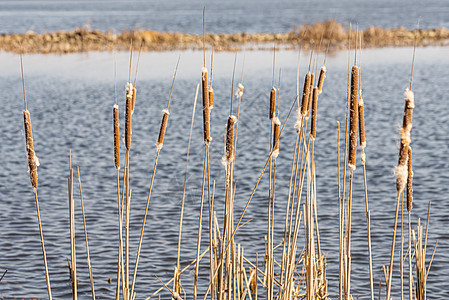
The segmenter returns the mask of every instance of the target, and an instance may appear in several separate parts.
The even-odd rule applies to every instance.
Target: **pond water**
[[[71,294],[66,257],[70,256],[67,184],[70,149],[72,153],[72,165],[80,167],[93,271],[97,295],[102,299],[112,299],[116,285],[107,281],[115,278],[118,230],[115,174],[112,143],[112,107],[114,103],[113,53],[94,53],[62,55],[25,55],[24,64],[28,108],[31,113],[36,154],[40,159],[38,192],[50,274],[54,299],[69,299]],[[131,257],[134,261],[156,150],[155,144],[163,109],[167,104],[174,66],[180,53],[181,60],[170,106],[170,115],[164,146],[160,154],[136,283],[137,299],[144,299],[161,286],[154,274],[165,280],[171,278],[176,261],[177,237],[187,144],[196,85],[201,77],[202,53],[194,51],[142,53],[138,72],[136,109],[133,118],[130,182],[132,190],[131,221]],[[1,52],[0,145],[0,271],[9,270],[0,284],[0,297],[47,297],[34,198],[28,175],[23,129],[23,99],[18,55]],[[432,201],[428,254],[435,243],[439,242],[428,280],[428,296],[433,299],[447,297],[449,246],[447,234],[449,209],[447,198],[449,188],[448,103],[445,99],[449,92],[449,67],[448,48],[417,48],[413,88],[415,96],[412,136],[415,194],[412,223],[414,229],[420,217],[425,224],[428,202]],[[409,84],[412,48],[392,49],[363,50],[360,59],[366,123],[368,188],[372,222],[372,240],[375,284],[383,277],[382,265],[389,264],[396,191],[392,169],[397,163],[399,132],[404,104],[403,91]],[[317,199],[322,251],[326,254],[330,296],[336,299],[338,292],[338,203],[337,178],[337,120],[344,124],[346,107],[347,51],[332,53],[327,61],[327,76],[318,107],[318,130],[315,145],[315,159],[317,170]],[[269,92],[272,82],[272,53],[261,51],[237,53],[236,83],[241,81],[241,69],[244,61],[244,92],[241,107],[235,174],[237,185],[234,214],[240,215],[268,156],[269,122],[267,118]],[[224,169],[222,165],[224,127],[229,113],[232,67],[235,53],[215,53],[214,62],[214,81],[215,99],[212,114],[211,177],[216,180],[215,207],[220,220],[223,213]],[[186,265],[195,258],[203,159],[201,108],[197,104],[188,174],[181,264]],[[368,266],[362,167],[355,170],[352,236],[352,292],[363,299],[369,296]],[[236,240],[244,246],[247,257],[254,262],[256,253],[263,254],[267,215],[266,202],[268,178],[265,174],[244,218],[252,221],[237,232]],[[281,138],[281,152],[277,161],[276,242],[281,241],[291,162],[295,140],[294,118],[290,117]],[[298,52],[281,50],[276,57],[276,75],[281,67],[280,118],[283,123],[296,95],[296,71]],[[81,299],[88,299],[90,291],[79,197],[76,183],[75,190],[79,293]],[[129,53],[117,53],[117,93],[122,121],[124,110],[124,90],[128,75]],[[181,279],[190,300],[194,273],[190,272]],[[307,71],[309,52],[300,56],[301,79]],[[200,279],[200,293],[204,292],[208,276],[204,266]],[[399,274],[395,272],[393,296],[398,297]],[[318,66],[322,63],[323,55],[319,55]]]

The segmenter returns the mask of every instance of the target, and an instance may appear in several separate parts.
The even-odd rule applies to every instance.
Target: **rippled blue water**
[[[202,7],[206,5],[206,29],[211,32],[286,32],[301,24],[322,21],[333,18],[344,24],[357,23],[362,29],[372,25],[389,28],[404,26],[408,28],[415,28],[418,19],[421,15],[421,28],[449,27],[449,7],[446,1],[432,0],[421,1],[415,0],[401,0],[397,1],[381,0],[376,1],[364,0],[288,0],[272,1],[268,0],[226,1],[213,0],[209,1],[200,0],[186,1],[179,0],[171,1],[144,1],[140,0],[124,1],[106,1],[102,0],[90,1],[83,0],[47,1],[26,1],[0,1],[0,32],[24,32],[31,30],[38,32],[48,31],[71,30],[89,23],[93,29],[120,31],[133,28],[196,33],[202,33]]]
[[[115,279],[117,246],[116,190],[112,143],[112,107],[114,102],[113,55],[108,52],[60,56],[28,55],[24,57],[28,108],[31,113],[36,152],[41,162],[38,172],[40,205],[54,299],[69,299],[71,291],[66,258],[70,256],[67,188],[69,152],[71,148],[73,165],[80,167],[96,293],[102,299],[112,299],[116,284],[108,284],[108,278]],[[22,115],[23,105],[18,56],[2,52],[0,59],[2,70],[0,77],[0,142],[0,271],[10,269],[0,285],[0,297],[47,297],[34,199],[27,172]],[[439,243],[428,281],[428,297],[434,299],[447,297],[449,246],[447,235],[449,208],[447,199],[449,182],[448,115],[449,71],[448,48],[418,48],[414,81],[415,103],[412,136],[415,173],[415,198],[412,219],[414,229],[420,216],[425,223],[428,200],[432,201],[428,253],[438,239]],[[362,81],[366,117],[368,189],[371,209],[375,286],[383,277],[382,265],[389,263],[396,190],[392,170],[397,161],[398,129],[402,119],[404,88],[408,86],[412,48],[365,50],[361,55]],[[160,155],[136,285],[137,299],[143,299],[161,286],[154,274],[167,281],[172,275],[176,259],[177,232],[190,121],[196,84],[200,78],[202,61],[201,52],[187,51],[181,53],[181,61],[170,107],[171,113],[164,145]],[[330,296],[336,299],[338,280],[337,132],[337,120],[344,123],[345,113],[347,54],[339,51],[328,58],[328,72],[318,110],[318,132],[315,147],[317,174],[318,210],[321,234],[321,246],[327,257],[327,274]],[[131,211],[131,258],[134,259],[155,155],[155,147],[161,116],[168,97],[172,73],[178,54],[174,52],[142,53],[137,84],[138,93],[133,122],[131,165],[132,206]],[[245,88],[240,119],[235,176],[237,183],[235,210],[240,215],[267,157],[269,123],[267,119],[268,92],[271,87],[271,52],[246,52],[243,84]],[[220,162],[223,151],[223,137],[229,106],[233,53],[217,53],[215,57],[214,82],[215,100],[212,118],[211,174],[216,183],[215,207],[220,220],[223,212],[224,170]],[[195,258],[203,157],[201,108],[197,105],[188,175],[186,207],[183,234],[182,263],[186,265]],[[364,299],[369,293],[362,171],[359,165],[354,178],[352,292]],[[246,255],[254,262],[256,251],[262,259],[266,230],[266,193],[269,179],[265,175],[245,217],[253,220],[239,231],[236,238],[245,248]],[[281,152],[277,162],[276,242],[281,240],[288,182],[295,138],[294,119],[289,119],[281,140]],[[281,67],[280,117],[283,123],[295,96],[297,52],[281,51],[277,56],[277,69]],[[81,300],[90,297],[80,205],[75,184],[79,292]],[[123,121],[124,86],[127,79],[128,53],[118,53],[118,100]],[[190,300],[194,274],[190,271],[181,278]],[[307,69],[308,53],[301,56],[301,78]],[[200,291],[204,291],[208,272],[203,268]],[[244,54],[238,52],[238,82]],[[398,297],[398,271],[394,279],[394,297]],[[165,291],[162,298],[170,297]]]

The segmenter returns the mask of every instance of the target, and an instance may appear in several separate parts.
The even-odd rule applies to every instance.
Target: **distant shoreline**
[[[22,48],[24,53],[60,54],[91,51],[100,51],[125,50],[129,49],[132,40],[135,48],[142,46],[142,51],[161,51],[184,50],[190,49],[195,50],[202,49],[203,41],[202,35],[198,35],[186,33],[174,33],[143,30],[125,31],[119,34],[84,28],[78,28],[72,31],[62,31],[50,33],[40,33],[29,32],[22,34],[0,34],[0,50],[9,52],[20,53]],[[288,33],[241,33],[221,34],[207,33],[205,39],[207,49],[213,47],[215,51],[264,50],[273,49],[273,43],[282,48],[289,49],[298,49],[301,41],[303,49],[317,49],[321,51],[325,51],[330,40],[330,50],[337,50],[347,48],[349,29],[331,19],[330,21],[301,26]],[[376,27],[370,27],[360,32],[363,40],[362,44],[364,48],[387,47],[403,47],[412,46],[416,35],[417,46],[449,46],[449,29],[444,28],[412,30],[401,28],[388,29]],[[354,29],[352,35],[352,45],[354,42]]]

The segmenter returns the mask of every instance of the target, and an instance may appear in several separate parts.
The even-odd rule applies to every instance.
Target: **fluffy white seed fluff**
[[[175,292],[172,293],[172,298],[176,300],[183,300],[179,294]]]
[[[232,158],[228,160],[227,157],[226,153],[225,156],[224,154],[221,160],[221,164],[226,167],[230,165],[233,160],[233,156]]]
[[[161,150],[163,147],[163,143],[157,144],[159,143],[156,144],[157,150]]]
[[[232,115],[230,116],[234,123],[238,122],[237,121],[237,117],[234,115]]]
[[[277,150],[274,150],[272,156],[273,158],[277,158],[279,155],[279,149],[275,149]]]
[[[208,71],[209,70],[205,67],[203,67],[202,70],[202,80],[205,80],[205,77]]]
[[[408,173],[408,169],[406,164],[404,165],[399,165],[396,167],[394,172],[396,176],[396,187],[398,191],[402,191],[405,187],[407,181]]]
[[[164,112],[162,113],[169,115],[171,114],[169,113],[168,109],[165,109],[161,111]]]
[[[361,155],[361,160],[364,165],[366,161],[366,155],[363,151]]]
[[[366,148],[366,141],[365,141],[361,143],[361,148],[363,148],[361,149]]]
[[[279,125],[281,125],[281,123],[278,117],[277,116],[274,120],[274,124]]]
[[[326,72],[327,68],[326,70],[326,66],[323,65],[321,68],[321,71]]]
[[[119,107],[116,103],[113,107],[115,109],[119,109]]]
[[[414,95],[413,91],[412,91],[407,88],[404,93],[405,100],[410,102],[408,107],[413,108],[415,107],[414,102]]]
[[[243,93],[244,86],[240,83],[238,85],[238,92],[236,94],[237,97],[242,97]]]
[[[133,93],[133,87],[132,83],[129,83],[128,81],[126,88],[126,96],[127,98],[132,99]]]
[[[349,169],[353,172],[354,170],[355,172],[356,166],[357,165],[352,164],[348,164]]]

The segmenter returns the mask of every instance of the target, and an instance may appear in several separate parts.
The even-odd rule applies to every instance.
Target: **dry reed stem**
[[[43,231],[41,221],[39,206],[38,199],[37,189],[34,187],[33,189],[34,191],[36,206],[37,215],[41,242],[42,250],[46,279],[47,291],[49,298],[49,300],[52,300],[51,288],[50,283],[50,279],[48,270],[46,254],[44,242]]]
[[[303,92],[302,96],[301,109],[301,114],[304,118],[306,116],[307,112],[308,101],[310,92],[311,78],[311,74],[312,73],[308,72],[305,77]]]
[[[321,95],[322,91],[324,80],[326,77],[325,73],[327,72],[326,67],[324,64],[321,68],[319,77],[318,81],[318,85],[317,85],[319,93],[320,93]]]
[[[76,265],[76,258],[75,235],[75,211],[73,195],[73,170],[71,166],[71,161],[70,166],[68,182],[68,189],[69,211],[70,237],[71,255],[71,268],[72,290],[72,296],[73,300],[77,300],[77,288]]]
[[[187,174],[188,162],[190,153],[191,135],[192,137],[193,126],[195,114],[197,100],[199,88],[199,84],[197,84],[194,101],[189,137],[188,148],[187,146],[186,162],[185,173],[184,177],[183,192],[181,205],[180,220],[179,230],[178,237],[178,244],[177,265],[175,273],[174,291],[178,293],[180,292],[180,260],[181,242],[182,224],[184,211],[185,197],[186,190]]]
[[[407,210],[409,213],[412,209],[413,205],[413,179],[412,160],[412,149],[409,145],[408,150],[408,168],[407,187]]]
[[[386,299],[390,299],[391,287],[392,276],[393,270],[393,265],[394,255],[395,243],[397,228],[398,218],[399,208],[400,198],[401,192],[399,191],[397,192],[396,207],[394,229],[392,243],[390,258],[389,273],[387,282]]]
[[[180,271],[180,274],[184,273],[189,267],[196,263],[196,259],[192,261]],[[157,290],[150,296],[145,299],[145,300],[149,300],[150,299],[164,289],[164,286]],[[210,249],[210,247],[208,247],[200,256],[200,261],[204,256]],[[170,280],[165,283],[167,285],[174,281],[172,277]]]
[[[267,159],[259,177],[254,187],[248,200],[245,205],[245,206],[235,227],[230,238],[231,239],[227,239],[228,242],[225,250],[226,252],[229,246],[229,242],[234,236],[236,232],[241,226],[241,222],[250,203],[253,197],[263,175],[271,159],[273,152],[271,150],[270,154]],[[292,110],[296,101],[296,98],[293,102],[291,107],[287,115],[285,122],[280,131],[280,136],[281,136]],[[218,274],[218,271],[221,266],[222,262],[220,262],[214,275],[214,278],[216,278]],[[275,284],[280,285],[276,279],[274,278]]]
[[[92,299],[95,300],[95,291],[93,278],[93,274],[91,265],[89,247],[88,243],[87,228],[85,217],[85,213],[84,206],[82,191],[81,180],[79,169],[79,167],[77,167],[78,179],[81,204],[83,219],[84,232],[86,244],[87,261],[89,273],[91,287]]]
[[[312,108],[312,112],[311,129],[310,134],[313,142],[315,140],[316,136],[317,116],[317,105],[319,93],[319,91],[318,87],[314,87],[313,90],[313,94]]]
[[[206,144],[205,154],[203,164],[203,170],[202,189],[200,205],[200,210],[198,230],[197,248],[196,261],[194,277],[194,292],[193,296],[194,300],[196,300],[197,296],[197,289],[199,269],[199,260],[201,240],[202,226],[202,220],[203,210],[204,198],[205,182],[206,170],[207,164],[208,144]],[[203,117],[204,115],[204,98],[203,99]],[[204,97],[204,86],[203,84],[203,97]],[[207,79],[206,81],[206,86],[207,84]],[[207,108],[208,110],[208,106],[207,104]],[[204,84],[204,80],[203,83]]]
[[[30,175],[30,179],[32,186],[36,189],[38,185],[38,181],[37,166],[39,166],[39,160],[35,154],[33,142],[32,129],[30,115],[29,111],[26,110],[23,112],[24,116],[24,123],[25,137],[27,154],[28,162],[28,170]]]
[[[113,118],[114,138],[114,157],[115,167],[118,171],[120,168],[120,145],[119,124],[119,108],[117,104],[115,104],[113,108]]]
[[[126,89],[126,98],[125,119],[125,146],[127,150],[129,150],[131,146],[131,132],[132,134],[131,127],[132,106],[133,91],[133,87],[131,83],[128,83]]]
[[[357,140],[358,102],[359,73],[359,68],[355,64],[352,68],[351,79],[351,92],[350,99],[351,97],[350,108],[350,116],[349,125],[350,129],[349,136],[349,149],[348,156],[349,158],[348,165],[351,171],[354,171],[356,167],[356,162]]]

